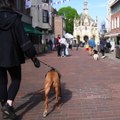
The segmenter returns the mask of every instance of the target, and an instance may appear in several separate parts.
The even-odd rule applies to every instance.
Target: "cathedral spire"
[[[88,15],[88,0],[84,0],[84,14]]]

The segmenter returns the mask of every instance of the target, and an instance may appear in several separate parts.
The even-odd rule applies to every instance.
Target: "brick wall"
[[[63,24],[64,26],[63,21],[63,17],[61,16],[56,16],[54,19],[54,33],[56,37],[58,34],[62,36],[63,36],[63,28],[64,30]]]

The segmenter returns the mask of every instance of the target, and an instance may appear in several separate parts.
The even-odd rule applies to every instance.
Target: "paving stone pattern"
[[[41,55],[37,58],[42,61],[56,68],[62,75],[61,83],[62,89],[62,103],[60,109],[54,108],[55,100],[54,93],[52,90],[49,97],[49,113],[47,117],[43,119],[42,115],[44,108],[44,92],[39,92],[39,90],[43,88],[44,83],[44,79],[46,72],[51,68],[41,63],[41,68],[35,68],[30,60],[26,60],[26,64],[22,65],[23,70],[22,73],[22,81],[20,89],[18,94],[14,103],[16,112],[19,116],[19,120],[120,120],[120,67],[119,60],[110,59],[109,55],[105,59],[101,59],[101,58],[97,61],[93,60],[92,56],[89,56],[88,52],[86,52],[84,48],[80,48],[77,52],[74,48],[71,52],[71,56],[67,57],[57,57],[56,51],[49,53]],[[0,111],[0,120],[2,119],[2,114]]]

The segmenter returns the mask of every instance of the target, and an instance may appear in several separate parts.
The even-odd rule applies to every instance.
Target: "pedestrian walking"
[[[49,49],[49,51],[52,51],[53,47],[53,43],[51,39],[48,41]]]
[[[77,51],[80,45],[78,38],[76,41],[76,49]]]
[[[57,56],[60,57],[61,55],[60,51],[61,53],[61,48],[59,40],[60,40],[60,35],[58,35],[58,36],[55,40],[55,44],[57,51]]]
[[[106,46],[106,42],[105,38],[101,38],[100,41],[100,51],[102,55],[101,59],[102,58],[105,58],[105,52]]]
[[[93,50],[96,46],[94,36],[92,36],[92,37],[89,41],[88,39],[89,50],[89,54],[92,55],[93,55]]]
[[[19,13],[14,10],[13,11],[14,0],[0,0],[0,100],[2,107],[3,119],[7,119],[18,120],[17,116],[14,110],[13,105],[14,101],[19,90],[20,85],[21,81],[21,64],[25,63],[25,61],[24,52],[27,57],[31,58],[37,68],[38,66],[39,68],[40,64],[37,58],[35,57],[36,53],[35,49],[30,41],[25,34],[22,22],[21,21],[21,17],[22,17]],[[7,72],[8,72],[11,78],[11,82],[8,88],[8,76]]]
[[[68,45],[70,44],[68,44],[66,39],[64,35],[59,41],[61,46],[61,56],[64,57],[66,56],[66,52],[68,55]],[[67,48],[67,49],[66,50],[66,48]]]

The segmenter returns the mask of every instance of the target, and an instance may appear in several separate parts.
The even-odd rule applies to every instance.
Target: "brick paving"
[[[46,54],[39,56],[39,59],[44,62],[58,69],[62,76],[61,82],[62,90],[62,104],[60,109],[54,109],[53,106],[55,102],[54,95],[52,91],[49,98],[49,113],[47,117],[43,119],[42,115],[44,108],[44,93],[40,92],[35,92],[43,88],[44,78],[45,74],[50,68],[41,63],[41,67],[39,69],[35,68],[31,61],[29,60],[26,61],[26,64],[23,65],[22,77],[22,81],[20,89],[15,102],[16,113],[19,115],[19,120],[120,120],[120,64],[113,59],[107,58],[96,61],[90,56],[89,57],[88,53],[82,48],[77,51],[74,48],[71,52],[71,56],[67,57],[57,57],[56,52]],[[0,113],[0,120],[2,119],[1,111]]]

